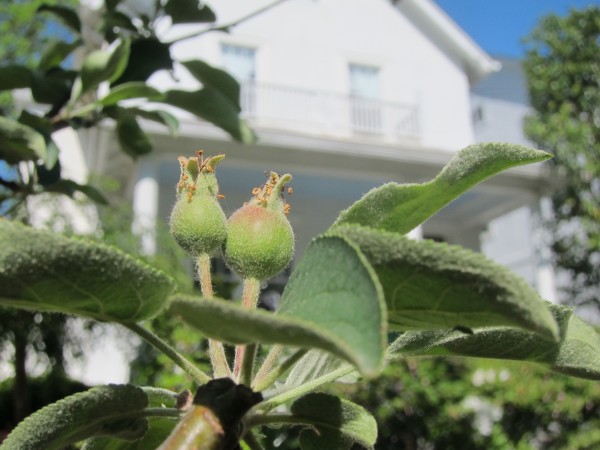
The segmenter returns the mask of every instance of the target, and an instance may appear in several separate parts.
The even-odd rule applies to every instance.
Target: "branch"
[[[246,15],[231,22],[221,25],[215,25],[207,28],[200,31],[189,34],[189,35],[177,38],[171,41],[165,42],[166,44],[170,45],[177,42],[188,39],[200,36],[206,33],[217,31],[224,32],[228,33],[233,27],[237,26],[246,21],[253,18],[258,15],[288,0],[275,0],[275,1]]]

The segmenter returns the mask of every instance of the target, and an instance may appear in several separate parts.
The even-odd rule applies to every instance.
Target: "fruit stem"
[[[252,364],[245,362],[246,345],[237,345],[235,349],[235,356],[233,374],[233,378],[238,382],[245,382],[247,378],[247,385],[249,385],[252,378],[252,372],[254,364],[254,360],[256,351],[250,352],[254,355],[249,355],[248,358],[252,357]],[[258,302],[260,291],[260,280],[253,278],[245,278],[243,284],[242,307],[246,309],[256,309]],[[247,372],[249,368],[250,373]]]
[[[209,339],[208,342],[210,359],[213,370],[214,378],[231,377],[231,371],[227,361],[223,344],[219,341]],[[214,299],[214,294],[212,285],[210,256],[207,254],[201,254],[197,260],[198,274],[202,295],[205,299]]]
[[[243,284],[242,307],[249,309],[256,309],[258,302],[260,291],[260,280],[253,278],[245,278]]]
[[[214,295],[212,284],[210,256],[204,252],[198,257],[197,261],[198,275],[202,294],[203,298],[212,299]]]

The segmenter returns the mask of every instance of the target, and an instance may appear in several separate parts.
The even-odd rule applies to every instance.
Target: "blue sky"
[[[580,9],[590,5],[600,5],[600,0],[434,0],[448,15],[472,37],[484,50],[494,56],[522,57],[523,53],[523,47],[520,40],[529,33],[542,17],[550,13],[562,15],[566,14],[570,8]]]

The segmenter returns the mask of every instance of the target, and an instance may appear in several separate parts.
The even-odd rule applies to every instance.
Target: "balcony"
[[[374,139],[381,142],[394,143],[401,141],[414,141],[419,139],[418,111],[416,106],[347,96],[323,92],[257,83],[242,84],[241,103],[244,117],[250,121],[253,126],[338,139]]]

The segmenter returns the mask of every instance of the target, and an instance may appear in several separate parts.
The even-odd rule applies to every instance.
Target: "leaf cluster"
[[[300,426],[299,445],[304,449],[348,449],[353,446],[372,448],[377,440],[376,422],[365,408],[339,397],[313,392],[332,382],[376,378],[386,366],[413,356],[450,355],[517,360],[540,364],[551,370],[589,379],[600,379],[600,338],[595,330],[573,315],[571,309],[547,304],[517,276],[469,250],[428,241],[410,241],[403,235],[475,184],[500,171],[519,165],[547,160],[546,152],[502,144],[482,144],[459,151],[433,181],[419,185],[388,184],[372,190],[342,213],[329,230],[312,242],[291,276],[276,313],[248,309],[235,302],[173,293],[173,283],[167,275],[110,247],[38,231],[6,220],[0,221],[0,286],[0,304],[12,307],[66,312],[121,323],[141,336],[176,363],[201,386],[192,405],[184,404],[180,409],[139,407],[136,413],[123,413],[136,418],[128,429],[134,446],[113,439],[125,430],[111,425],[116,418],[110,414],[101,430],[112,435],[109,441],[89,441],[86,448],[154,448],[141,443],[169,436],[164,448],[185,449],[184,440],[210,450],[241,439],[249,449],[263,448],[253,429],[285,425]],[[167,311],[212,340],[245,347],[249,356],[244,361],[249,387],[212,378],[172,347],[135,322]],[[45,426],[46,416],[40,411],[19,426],[9,439],[10,446],[31,439],[41,442],[49,436],[32,437],[32,429]],[[259,369],[253,371],[254,352],[259,344],[272,346]],[[71,425],[76,439],[97,436],[100,431],[83,427],[73,420]],[[241,413],[221,406],[248,404]],[[180,422],[160,420],[163,415],[182,418]],[[138,422],[149,428],[142,440]],[[82,410],[95,411],[96,400]],[[232,423],[228,417],[241,417]]]

